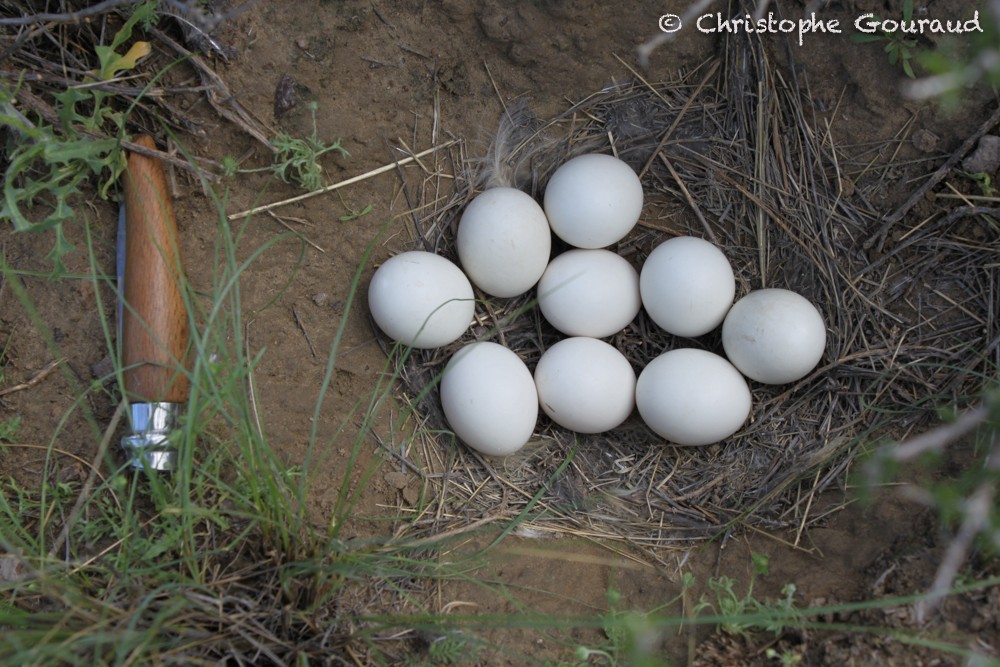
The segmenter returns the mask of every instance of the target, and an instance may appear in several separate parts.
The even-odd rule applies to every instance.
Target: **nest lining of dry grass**
[[[548,122],[533,124],[511,109],[507,121],[520,126],[522,140],[507,155],[515,184],[538,198],[555,167],[574,155],[590,151],[613,152],[639,171],[647,197],[642,221],[615,249],[639,267],[652,248],[671,235],[691,234],[715,241],[729,257],[737,277],[737,297],[760,287],[783,287],[801,293],[818,306],[828,326],[827,351],[816,370],[795,384],[772,387],[751,383],[754,405],[746,427],[721,444],[699,448],[671,447],[634,417],[616,430],[598,435],[576,435],[541,417],[533,441],[519,453],[504,460],[488,459],[454,443],[433,385],[453,351],[473,340],[494,340],[515,351],[531,368],[546,348],[561,338],[532,307],[533,294],[511,299],[480,299],[475,326],[451,347],[396,356],[408,396],[430,435],[412,444],[407,455],[421,473],[432,499],[403,530],[418,536],[460,531],[494,519],[519,517],[518,532],[527,535],[570,534],[627,543],[653,554],[716,536],[736,522],[766,529],[805,526],[822,515],[812,504],[817,492],[843,483],[858,446],[885,434],[904,435],[928,424],[941,404],[959,404],[975,395],[999,361],[996,223],[959,208],[905,230],[901,222],[881,251],[869,248],[880,218],[856,182],[868,167],[852,164],[808,105],[808,93],[796,79],[781,75],[754,36],[731,36],[720,59],[676,80],[652,83],[639,78],[595,93]],[[411,188],[412,218],[419,246],[456,260],[453,234],[462,211],[496,169],[489,162],[469,160],[464,143],[432,165],[423,165],[422,180]],[[639,370],[659,353],[684,345],[722,351],[717,332],[692,341],[665,334],[642,313],[627,329],[609,339]],[[454,182],[450,196],[441,192],[445,181]]]

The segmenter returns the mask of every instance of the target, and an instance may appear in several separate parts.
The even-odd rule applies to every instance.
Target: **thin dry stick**
[[[19,391],[25,390],[39,383],[55,369],[65,359],[58,359],[48,363],[41,369],[32,374],[27,381],[0,390],[0,397]]]
[[[41,13],[26,15],[18,17],[0,18],[0,25],[26,25],[34,23],[74,23],[81,22],[86,18],[104,13],[124,4],[132,4],[133,0],[105,0],[94,5],[73,12],[51,13]]]
[[[104,0],[96,4],[76,11],[56,13],[38,13],[0,19],[0,25],[26,25],[36,23],[79,23],[88,18],[108,12],[120,6],[135,4],[136,0]],[[209,30],[219,23],[242,12],[257,0],[250,0],[226,13],[209,16],[197,8],[194,2],[187,3],[176,0],[169,0],[165,3],[177,10],[192,14],[204,24],[203,29]]]
[[[440,150],[458,143],[457,139],[425,150],[415,155],[410,156],[362,174],[317,190],[290,198],[229,215],[227,219],[231,221],[254,214],[271,210],[289,204],[298,202],[348,186],[388,172]]]
[[[764,107],[765,103],[765,80],[760,78],[757,82],[757,102],[756,106],[757,124],[757,139],[754,143],[754,155],[755,193],[759,198],[763,199],[765,172],[767,126],[766,125],[769,115]],[[766,217],[763,207],[757,207],[755,218],[755,229],[757,238],[759,269],[762,289],[767,287],[767,249],[768,245],[765,224]]]
[[[293,305],[291,309],[296,323],[298,327],[304,335],[312,356],[317,358],[317,353],[315,348],[298,312],[297,308]]]
[[[264,131],[265,129],[238,101],[222,78],[199,56],[192,53],[160,30],[151,27],[150,32],[165,44],[169,46],[196,68],[206,89],[206,97],[211,105],[220,115],[237,125],[273,152],[278,151]]]
[[[293,228],[281,217],[276,214],[272,211],[268,210],[267,213],[280,224],[311,246],[321,252],[325,253],[324,249],[297,230]]]
[[[125,408],[125,402],[121,401],[118,406],[108,426],[100,443],[88,476],[60,533],[54,542],[48,555],[49,559],[53,559],[61,544],[68,540],[70,530],[76,521],[86,499],[88,499],[98,474],[98,467],[103,459],[113,435],[117,427]]]

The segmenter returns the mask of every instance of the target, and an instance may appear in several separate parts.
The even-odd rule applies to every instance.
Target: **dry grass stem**
[[[37,371],[33,372],[26,381],[7,387],[0,389],[0,397],[16,392],[25,390],[34,386],[42,381],[64,361],[63,359],[58,359],[50,362]]]
[[[368,179],[394,170],[401,166],[408,164],[433,153],[453,146],[457,142],[453,140],[425,150],[417,154],[406,157],[365,173],[322,188],[316,191],[309,192],[290,198],[228,215],[228,220],[234,220],[258,213],[272,210],[276,208],[324,194]]]

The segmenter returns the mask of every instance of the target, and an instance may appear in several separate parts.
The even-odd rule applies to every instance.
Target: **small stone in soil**
[[[274,115],[275,119],[280,119],[298,104],[298,96],[296,90],[296,81],[287,73],[282,75],[277,84],[274,95]]]
[[[91,373],[94,378],[105,378],[105,381],[109,381],[114,379],[113,375],[114,367],[110,356],[106,356],[91,366]]]
[[[969,157],[965,158],[962,163],[963,169],[971,174],[979,173],[994,174],[1000,167],[1000,136],[992,135],[987,135],[980,138],[977,147]]]

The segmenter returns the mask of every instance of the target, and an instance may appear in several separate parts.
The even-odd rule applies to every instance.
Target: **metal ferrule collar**
[[[178,426],[183,404],[164,402],[130,403],[131,434],[123,438],[121,442],[129,457],[129,464],[136,469],[147,469],[161,471],[171,471],[176,469],[178,461],[178,450],[170,443],[169,436]]]

